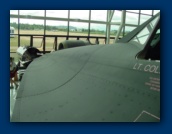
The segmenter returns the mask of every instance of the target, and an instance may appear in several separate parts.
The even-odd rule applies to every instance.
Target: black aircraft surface
[[[160,15],[159,13],[147,21],[125,36],[116,43],[112,45],[89,45],[78,47],[60,50],[52,53],[46,54],[34,60],[28,67],[22,79],[18,92],[12,116],[10,121],[13,122],[160,122]]]

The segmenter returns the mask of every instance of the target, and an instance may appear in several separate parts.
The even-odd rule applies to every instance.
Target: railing
[[[58,43],[59,45],[62,41],[67,40],[73,39],[80,40],[80,39],[83,40],[83,39],[89,41],[91,45],[92,44],[107,44],[106,43],[107,38],[106,37],[96,36],[77,36],[79,35],[75,36],[71,35],[70,36],[64,35],[46,35],[30,34],[19,34],[18,37],[18,47],[22,46],[23,45],[32,46],[37,47],[35,46],[34,45],[34,39],[39,38],[43,40],[40,43],[39,51],[40,50],[43,54],[51,52],[51,50],[46,50],[47,42],[46,43],[46,38],[50,38],[48,37],[54,38],[53,41],[54,39],[52,46],[51,46],[53,50],[57,51],[58,49]],[[22,41],[21,37],[29,37],[30,39],[29,44],[21,44],[21,39]],[[110,37],[110,39],[115,39],[115,37]],[[16,53],[14,52],[9,52],[12,53]],[[93,42],[93,40],[95,40],[94,43]],[[61,39],[62,37],[63,39],[63,40]]]

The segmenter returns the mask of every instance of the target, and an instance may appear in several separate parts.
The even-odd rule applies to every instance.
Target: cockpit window
[[[138,54],[136,57],[138,58],[136,59],[142,59],[151,60],[160,61],[160,24],[159,22],[155,29],[151,37],[150,37],[146,47],[140,52]]]
[[[148,39],[148,38],[153,30],[156,24],[159,19],[159,16],[158,16],[153,20],[142,30],[133,38],[130,40],[131,43],[134,42],[138,44],[140,45],[138,46],[142,46],[143,49],[145,45],[145,44]]]
[[[155,47],[153,46],[157,45],[157,43],[160,39],[160,27],[156,32],[156,33],[150,45],[151,47]]]
[[[149,47],[148,47],[146,52],[145,59],[154,60],[160,60],[160,28],[158,28],[155,35],[154,36],[151,42]]]

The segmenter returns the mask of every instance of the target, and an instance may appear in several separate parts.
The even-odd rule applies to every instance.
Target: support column
[[[125,20],[126,14],[126,10],[122,10],[121,23],[116,36],[114,42],[115,43],[116,43],[118,39],[120,34],[123,27],[124,25],[125,27]]]

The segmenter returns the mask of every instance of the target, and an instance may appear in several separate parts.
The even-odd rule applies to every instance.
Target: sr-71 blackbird
[[[11,122],[160,122],[160,13],[154,16],[118,41],[116,44],[96,45],[89,45],[60,50],[52,53],[46,54],[35,59],[27,68],[23,76],[17,96],[11,120]]]

